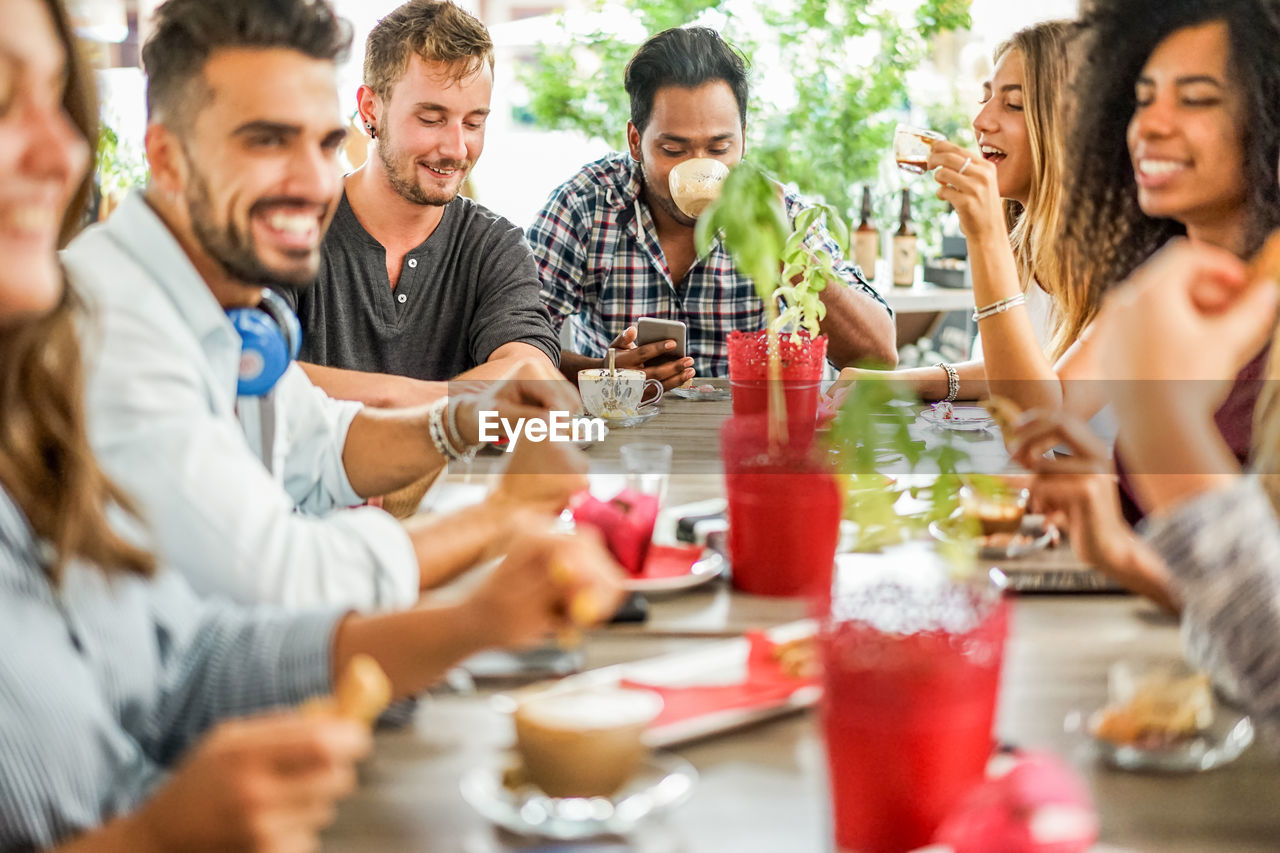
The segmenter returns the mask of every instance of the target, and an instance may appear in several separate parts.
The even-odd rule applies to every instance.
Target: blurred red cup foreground
[[[807,444],[812,441],[815,427],[827,344],[826,336],[810,338],[806,332],[779,334],[783,390],[790,438],[793,444]],[[730,383],[734,415],[745,416],[766,414],[769,384],[767,336],[764,331],[749,333],[734,331],[728,337]]]
[[[829,614],[819,634],[825,686],[821,712],[827,748],[837,850],[847,853],[902,853],[927,844],[944,818],[982,778],[993,747],[992,731],[1008,616],[1000,585],[984,574],[968,581],[952,580],[940,558],[923,543],[909,543],[879,554],[842,556],[834,583]]]
[[[987,767],[987,780],[967,794],[938,829],[935,842],[957,853],[1086,853],[1098,839],[1099,821],[1086,786],[1079,776],[1057,756],[1042,751],[999,756]]]
[[[766,596],[809,597],[824,611],[839,534],[841,495],[828,462],[801,439],[770,447],[765,416],[729,418],[721,428],[721,450],[725,473],[729,528],[728,537],[733,586],[740,591]]]

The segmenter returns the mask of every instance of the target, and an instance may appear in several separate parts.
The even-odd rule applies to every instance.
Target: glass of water
[[[660,505],[665,499],[668,479],[670,474],[673,451],[671,445],[649,442],[637,442],[622,446],[620,450],[627,488],[641,493],[657,496]]]

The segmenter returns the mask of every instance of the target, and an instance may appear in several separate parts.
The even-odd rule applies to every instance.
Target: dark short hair
[[[367,38],[362,81],[381,98],[388,99],[394,86],[403,76],[413,54],[425,61],[440,62],[449,66],[451,79],[455,81],[470,79],[487,63],[491,71],[494,66],[494,48],[487,29],[478,19],[448,0],[409,0],[379,21]]]
[[[672,86],[694,88],[711,81],[722,80],[730,86],[737,102],[742,123],[745,124],[749,92],[747,60],[740,51],[726,43],[716,31],[705,27],[671,28],[653,36],[640,47],[626,66],[624,78],[626,91],[630,97],[631,121],[642,134],[650,119],[656,93],[661,87]]]
[[[191,108],[207,101],[192,90],[192,85],[201,82],[203,71],[211,55],[219,49],[250,48],[264,49],[279,48],[294,50],[312,58],[339,62],[346,57],[352,40],[351,26],[337,15],[326,0],[168,0],[155,10],[153,29],[141,52],[147,79],[147,117],[183,125],[190,117]]]

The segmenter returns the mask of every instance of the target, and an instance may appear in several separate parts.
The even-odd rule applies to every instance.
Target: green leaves
[[[106,196],[120,197],[131,189],[145,186],[149,179],[149,168],[143,152],[137,147],[122,141],[114,129],[104,122],[101,127],[95,159],[95,170],[100,191]]]
[[[914,18],[901,19],[880,0],[796,0],[784,4],[768,0],[630,0],[625,6],[649,34],[671,27],[707,22],[753,60],[753,96],[747,123],[747,152],[762,169],[797,187],[805,196],[825,199],[846,216],[851,214],[857,184],[878,182],[880,165],[890,148],[892,127],[910,105],[906,77],[930,52],[934,37],[968,26],[970,0],[917,0]],[[623,68],[638,45],[603,32],[566,40],[566,45],[540,49],[534,66],[521,75],[532,97],[530,109],[539,125],[555,129],[576,129],[622,149],[629,108],[623,89]],[[932,230],[929,216],[918,219],[926,236]],[[882,226],[896,220],[896,210],[884,214]],[[966,109],[957,105],[953,111],[967,122]],[[591,9],[606,8],[602,0],[596,0]]]
[[[952,525],[951,519],[958,505],[960,486],[974,477],[960,472],[970,460],[966,451],[955,443],[953,434],[945,431],[932,447],[912,438],[910,428],[915,412],[902,402],[919,403],[914,393],[885,373],[885,378],[862,378],[855,382],[838,414],[829,436],[831,447],[840,457],[840,468],[848,473],[845,515],[858,525],[858,550],[873,550],[922,535],[932,521],[945,522],[961,540],[974,531]],[[933,475],[929,484],[911,492],[920,503],[914,512],[900,513],[897,504],[905,489],[897,484],[905,476]]]
[[[706,254],[717,234],[734,259],[736,267],[753,279],[757,294],[764,303],[774,332],[803,327],[815,338],[820,332],[819,324],[826,314],[826,308],[819,295],[829,285],[840,281],[831,252],[820,246],[811,248],[805,241],[824,224],[843,252],[848,250],[849,228],[831,205],[820,204],[804,209],[789,224],[780,187],[755,165],[745,162],[735,167],[723,185],[721,195],[700,217],[695,228],[695,244],[699,254]]]
[[[700,217],[695,230],[695,245],[700,256],[708,252],[717,233],[734,260],[737,269],[752,278],[758,297],[769,306],[778,287],[781,268],[780,263],[791,232],[783,205],[779,187],[754,165],[744,162],[735,167],[724,182],[720,196]]]

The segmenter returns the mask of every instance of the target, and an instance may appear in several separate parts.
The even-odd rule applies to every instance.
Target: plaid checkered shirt
[[[729,254],[717,239],[706,256],[696,259],[679,287],[672,281],[648,206],[641,197],[641,167],[626,154],[612,154],[585,166],[577,175],[554,191],[526,234],[540,269],[542,295],[557,331],[571,318],[572,351],[591,357],[605,357],[609,343],[640,317],[681,320],[687,325],[687,352],[699,377],[728,376],[727,334],[734,330],[753,331],[764,327],[763,307],[750,278],[737,272]],[[846,260],[825,228],[818,226],[805,239],[811,248],[824,248],[832,255],[841,278],[889,310],[880,295],[868,284],[855,264]],[[785,207],[792,222],[805,205],[796,193],[785,193]]]

